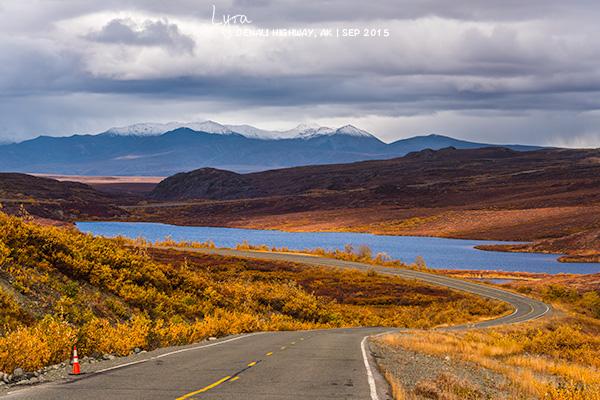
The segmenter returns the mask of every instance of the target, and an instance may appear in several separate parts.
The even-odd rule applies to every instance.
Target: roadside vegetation
[[[265,244],[255,245],[245,240],[235,246],[235,250],[248,251],[285,253],[305,254],[336,259],[345,261],[358,262],[381,266],[397,268],[408,268],[422,270],[428,270],[426,262],[422,256],[417,256],[413,263],[407,264],[400,260],[394,259],[385,252],[374,253],[370,246],[366,245],[360,245],[356,247],[350,244],[346,244],[343,249],[328,250],[324,248],[300,249],[291,249],[287,247],[281,247],[269,246]],[[213,249],[217,247],[214,242],[210,240],[204,242],[184,241],[178,242],[169,238],[160,241],[150,242],[142,238],[133,240],[133,244],[146,247],[151,246],[165,247],[188,248],[198,248]]]
[[[350,244],[346,244],[343,249],[330,250],[323,248],[292,250],[286,247],[270,247],[266,245],[251,245],[246,240],[236,246],[236,250],[248,250],[287,253],[288,252],[307,254],[336,259],[345,261],[358,262],[381,266],[401,268],[410,268],[426,270],[427,266],[422,256],[418,256],[413,264],[407,264],[399,260],[393,259],[386,252],[379,252],[374,254],[370,246],[362,244],[356,247]]]
[[[71,228],[42,226],[0,213],[0,370],[10,374],[16,367],[32,372],[40,367],[68,360],[73,344],[77,344],[80,355],[98,356],[104,354],[127,355],[136,348],[145,349],[196,342],[208,337],[255,331],[340,327],[364,325],[381,325],[422,328],[485,319],[508,311],[506,305],[427,285],[372,273],[305,267],[289,263],[249,260],[130,245],[132,241],[94,237]]]
[[[388,351],[404,350],[435,357],[438,363],[443,364],[450,357],[457,360],[452,369],[454,373],[464,370],[471,364],[480,369],[500,374],[505,378],[494,397],[502,398],[586,400],[600,399],[600,294],[597,286],[586,284],[585,276],[568,283],[555,283],[559,278],[550,278],[552,283],[541,281],[520,282],[512,285],[513,289],[541,299],[553,305],[555,311],[552,317],[523,324],[491,329],[460,332],[424,331],[411,331],[404,334],[390,335],[381,338],[377,341]],[[457,399],[461,398],[482,399],[487,397],[471,382],[463,382],[462,387],[471,387],[474,391],[467,397],[456,396],[456,391],[461,389],[455,385],[444,385],[434,380],[424,380],[413,385],[401,380],[401,371],[390,369],[387,374],[397,393],[396,399],[426,398],[439,399]],[[598,281],[590,275],[588,282]],[[424,391],[423,387],[430,387],[430,391]]]

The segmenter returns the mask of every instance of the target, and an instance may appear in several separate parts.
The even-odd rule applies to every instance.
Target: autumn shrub
[[[569,381],[571,382],[561,382],[556,385],[546,385],[543,391],[543,398],[549,400],[600,400],[600,386],[596,385],[590,385],[579,382]]]
[[[337,259],[345,261],[359,262],[389,267],[398,268],[427,269],[426,262],[422,256],[418,256],[413,264],[407,264],[399,260],[394,259],[384,252],[379,252],[374,255],[372,249],[367,245],[361,245],[355,249],[353,245],[347,244],[341,249],[329,250],[319,247],[308,249],[301,249],[291,250],[287,247],[279,247],[262,244],[257,245],[251,244],[246,240],[235,245],[235,250],[249,251],[291,252],[302,253]],[[177,243],[170,241],[157,242],[160,246],[173,247],[186,247],[197,248],[208,247],[202,243],[188,242],[181,242]]]
[[[47,315],[38,323],[30,327],[21,327],[10,333],[0,339],[0,371],[13,371],[17,366],[29,371],[36,370],[45,365],[63,361],[69,358],[71,349],[76,337],[76,330],[69,324]]]
[[[193,323],[191,324],[182,320],[174,319],[167,321],[160,319],[155,321],[149,334],[148,341],[149,347],[159,347],[177,345],[181,345],[200,340],[204,338],[206,333],[199,324]]]
[[[529,286],[523,285],[516,286],[515,289],[525,293],[539,297],[549,303],[557,303],[565,305],[577,312],[600,320],[600,290],[592,288],[578,288],[564,284],[551,283],[541,284]]]
[[[264,244],[256,245],[250,244],[246,239],[240,243],[236,244],[235,249],[245,251],[251,250],[258,251],[285,252],[295,252],[308,254],[337,259],[345,261],[360,262],[390,267],[414,268],[418,268],[418,266],[408,265],[399,260],[394,260],[387,253],[380,252],[373,256],[373,250],[367,245],[361,245],[356,249],[350,244],[346,244],[343,249],[329,250],[320,247],[309,249],[303,249],[291,250],[286,247],[270,247]],[[182,247],[180,243],[171,247]],[[160,243],[164,246],[164,241]]]
[[[579,302],[580,306],[589,311],[592,317],[600,319],[600,294],[596,291],[587,291],[582,294]]]
[[[10,250],[8,247],[0,238],[0,267],[2,266],[7,259],[10,254]]]
[[[40,226],[0,213],[0,255],[2,279],[11,285],[11,292],[0,290],[0,371],[9,372],[16,366],[29,370],[68,359],[73,345],[77,344],[81,356],[104,354],[127,355],[137,347],[145,349],[191,343],[208,337],[257,331],[364,326],[430,327],[434,325],[477,320],[507,311],[501,304],[398,278],[360,272],[301,266],[293,264],[221,257],[181,251],[160,249],[140,239],[133,241],[122,238],[109,239],[81,233],[75,229]],[[359,254],[353,250],[343,256],[355,260],[372,254],[363,248]],[[214,246],[211,241],[198,246]],[[167,243],[178,245],[168,238]]]
[[[33,317],[24,311],[14,299],[11,295],[10,295],[0,288],[0,310],[3,310],[0,314],[0,333],[5,333],[15,329],[24,323],[32,323]]]
[[[82,354],[92,354],[96,353],[105,354],[127,355],[136,348],[148,348],[147,344],[150,331],[151,321],[143,315],[138,315],[133,317],[130,321],[113,325],[104,319],[94,319],[83,326],[79,332],[78,343]]]

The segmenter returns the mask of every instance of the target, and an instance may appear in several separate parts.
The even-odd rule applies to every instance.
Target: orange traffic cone
[[[76,346],[74,346],[73,349],[73,366],[71,375],[76,375],[80,374],[80,367],[78,359],[77,350]]]

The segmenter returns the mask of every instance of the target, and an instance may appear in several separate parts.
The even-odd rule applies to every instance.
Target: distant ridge
[[[175,173],[208,167],[244,172],[308,165],[340,163],[399,157],[411,152],[429,148],[435,150],[447,147],[466,149],[500,146],[460,140],[440,135],[418,136],[389,143],[385,143],[370,133],[351,125],[334,128],[308,124],[303,124],[286,131],[269,131],[246,125],[224,125],[214,121],[189,123],[172,122],[164,124],[144,123],[112,128],[100,134],[59,137],[41,136],[24,142],[0,145],[0,171],[81,175],[171,175]],[[500,145],[514,150],[523,151],[535,150],[541,147],[517,145]]]
[[[546,149],[534,152],[521,152],[501,147],[491,147],[459,150],[451,146],[437,150],[427,149],[410,153],[403,157],[386,160],[374,160],[352,163],[297,167],[242,174],[211,168],[203,168],[170,176],[159,183],[149,195],[153,200],[168,201],[199,199],[221,200],[264,199],[284,196],[327,195],[327,200],[322,207],[331,207],[334,203],[345,208],[352,199],[357,204],[378,204],[381,200],[404,206],[409,204],[433,206],[455,201],[459,204],[471,204],[473,197],[488,191],[492,200],[496,195],[511,198],[510,186],[520,187],[534,196],[540,191],[535,183],[538,178],[547,182],[560,175],[565,182],[576,177],[570,175],[569,163],[582,165],[570,168],[578,171],[578,179],[590,178],[596,172],[585,166],[582,161],[598,154],[598,150],[581,151],[577,150]],[[523,173],[537,168],[546,172]],[[569,186],[565,185],[561,190],[568,192]],[[558,170],[547,168],[555,165]]]

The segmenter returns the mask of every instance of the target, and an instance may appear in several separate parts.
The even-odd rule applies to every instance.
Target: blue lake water
[[[265,244],[271,247],[286,247],[290,249],[309,249],[320,247],[331,250],[341,249],[347,244],[352,244],[355,248],[364,244],[370,246],[374,253],[385,252],[393,258],[409,263],[413,262],[417,256],[422,256],[430,268],[439,269],[470,269],[557,273],[600,273],[600,263],[558,263],[556,255],[523,253],[490,252],[473,249],[475,245],[507,242],[448,239],[438,238],[378,235],[355,233],[319,232],[300,233],[271,230],[257,230],[226,228],[178,226],[156,223],[119,222],[77,222],[77,226],[81,231],[108,237],[121,236],[132,238],[142,237],[151,241],[162,240],[168,236],[177,241],[202,241],[211,240],[219,247],[233,247],[244,240],[256,245]]]

